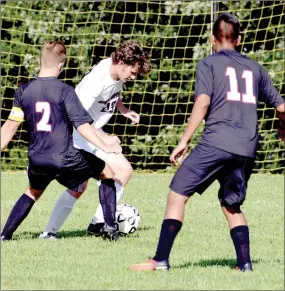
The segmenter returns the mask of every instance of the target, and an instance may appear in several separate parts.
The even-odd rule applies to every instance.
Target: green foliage
[[[138,162],[137,165],[139,169],[143,169],[151,166],[153,162],[154,158],[159,161],[160,166],[156,165],[155,166],[156,169],[166,168],[165,167],[169,162],[169,153],[171,153],[171,150],[175,148],[179,141],[180,136],[182,135],[186,127],[186,123],[181,126],[182,127],[171,125],[162,128],[159,132],[157,136],[153,137],[149,135],[143,135],[138,136],[132,140],[132,144],[130,146],[131,151],[142,157],[142,161]],[[202,125],[198,128],[189,145],[189,151],[191,151],[197,144],[201,138],[201,134],[204,129],[204,124],[200,124]],[[170,170],[167,166],[166,170]]]
[[[12,170],[22,170],[27,168],[28,161],[27,154],[27,147],[21,146],[17,147],[14,147],[2,153],[1,160],[1,170],[3,171]]]
[[[195,66],[200,59],[210,54],[211,50],[209,40],[211,25],[211,1],[66,1],[26,1],[9,1],[1,7],[2,28],[1,51],[2,77],[1,81],[2,105],[2,121],[6,119],[12,104],[12,96],[19,82],[29,80],[37,75],[39,49],[45,40],[62,39],[68,47],[68,55],[65,70],[60,77],[74,87],[90,67],[105,57],[109,56],[119,43],[127,39],[137,40],[152,53],[153,69],[149,76],[126,85],[123,92],[123,98],[131,104],[131,108],[146,117],[141,122],[140,133],[130,130],[130,134],[124,136],[125,145],[134,144],[125,148],[125,154],[130,157],[134,167],[157,169],[169,166],[169,154],[181,134],[192,107],[195,81]],[[227,11],[236,15],[240,19],[244,39],[239,50],[263,65],[268,72],[280,93],[284,88],[284,2],[280,1],[217,1],[217,13]],[[274,111],[266,108],[259,112],[262,119],[260,126],[261,139],[256,170],[279,172],[284,168],[282,161],[284,154],[281,143],[276,138],[276,120]],[[122,128],[123,121],[106,126],[106,131],[120,135],[128,131],[128,126]],[[262,152],[275,150],[279,158],[273,157],[271,162],[264,162],[269,156],[264,156]],[[272,139],[276,142],[265,142]],[[117,115],[116,121],[121,120]]]

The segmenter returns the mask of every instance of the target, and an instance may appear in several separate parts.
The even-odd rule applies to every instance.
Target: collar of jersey
[[[50,77],[37,77],[37,79],[44,80],[48,80],[57,79],[57,77],[52,76]]]

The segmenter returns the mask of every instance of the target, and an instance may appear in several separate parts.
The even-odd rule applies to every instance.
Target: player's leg
[[[169,263],[169,257],[175,239],[182,226],[182,223],[184,219],[185,205],[190,197],[196,192],[202,193],[215,179],[223,164],[217,164],[217,160],[215,153],[215,148],[198,145],[184,161],[176,173],[171,182],[170,187],[171,191],[169,193],[164,219],[161,228],[160,236],[155,256],[153,258],[142,264],[137,264],[130,267],[131,270],[140,271],[167,270],[170,268]]]
[[[95,155],[106,162],[110,167],[113,173],[113,177],[116,182],[115,184],[116,190],[116,195],[117,203],[122,196],[124,192],[124,187],[129,180],[132,174],[133,170],[128,160],[121,154],[107,154],[101,150],[97,150],[93,152]],[[88,227],[87,232],[92,235],[93,234],[98,235],[98,229],[100,229],[104,223],[103,213],[101,204],[99,204],[97,208],[89,226]],[[101,188],[101,182],[100,186]]]
[[[247,187],[247,183],[250,176],[253,164],[253,160],[248,159],[241,157],[235,157],[224,170],[224,175],[219,180],[221,187],[219,191],[219,197],[221,204],[222,210],[228,222],[231,237],[236,251],[237,263],[237,268],[242,271],[252,271],[252,265],[250,255],[250,251],[249,228],[245,216],[241,210],[240,207],[245,199]]]
[[[79,148],[82,154],[88,153],[92,153],[99,158],[104,161],[110,166],[113,172],[113,177],[116,182],[115,184],[116,190],[116,195],[117,203],[122,196],[124,192],[124,187],[129,180],[132,174],[133,170],[130,164],[126,158],[121,154],[111,154],[113,153],[108,154],[100,149],[81,139],[74,139],[74,142],[77,148]],[[99,204],[91,221],[87,229],[87,233],[91,235],[100,235],[100,230],[104,224],[104,220],[103,211],[101,205]],[[101,181],[98,181],[99,188],[101,184]]]
[[[13,234],[22,222],[28,215],[34,204],[36,200],[38,200],[50,182],[54,178],[49,175],[41,174],[37,173],[29,167],[28,170],[28,174],[30,185],[23,195],[18,199],[11,211],[1,234],[1,240],[8,240],[12,239]]]
[[[124,187],[128,182],[132,175],[133,171],[132,167],[128,160],[126,159],[122,153],[118,154],[110,153],[106,153],[101,150],[99,150],[95,152],[96,156],[104,161],[105,161],[105,163],[109,165],[114,174],[114,178],[117,182],[118,183]]]
[[[100,233],[104,238],[112,240],[117,240],[119,237],[119,233],[115,226],[115,216],[117,203],[116,196],[116,192],[115,181],[113,178],[113,172],[110,167],[106,164],[104,169],[99,178],[101,179],[101,184],[99,188],[99,199],[102,210],[103,218],[104,223],[99,230]],[[89,235],[92,230],[94,235],[94,230],[95,229],[90,229],[89,225],[87,232]],[[92,226],[96,227],[100,224],[92,225]]]
[[[105,163],[93,155],[91,154],[83,156],[81,152],[80,158],[78,158],[78,162],[75,166],[68,170],[64,168],[61,173],[57,178],[58,182],[64,186],[68,187],[60,196],[56,202],[44,231],[40,234],[40,238],[49,239],[59,238],[55,233],[58,231],[70,214],[77,200],[79,199],[86,189],[88,183],[88,179],[92,176],[92,172],[95,175],[99,176],[101,172],[105,165]]]
[[[114,175],[114,179],[116,182],[116,186],[117,196],[121,196],[122,194],[118,192],[123,192],[123,188],[121,191],[121,187],[124,187],[128,182],[132,175],[133,171],[132,167],[128,160],[126,159],[122,153],[118,154],[110,153],[106,153],[100,149],[96,147],[95,148],[92,153],[102,160],[111,167],[111,171],[112,170]],[[84,144],[80,144],[83,150],[84,149],[86,145]],[[102,132],[107,135],[102,129],[101,130]],[[89,152],[89,150],[85,149]]]
[[[61,227],[72,211],[73,207],[75,203],[85,191],[88,183],[88,181],[86,181],[80,185],[76,191],[68,189],[65,190],[60,196],[57,200],[53,209],[50,217],[44,231],[40,234],[40,238],[47,239],[56,239],[60,238],[56,235],[57,232]]]
[[[249,228],[245,217],[241,210],[235,207],[222,206],[222,210],[228,222],[231,236],[236,252],[237,261],[236,266],[237,270],[246,271],[252,271],[252,265],[250,255],[250,247],[249,232]]]
[[[96,177],[100,180],[99,192],[99,196],[100,206],[97,212],[96,220],[97,224],[90,223],[87,229],[87,234],[98,236],[102,235],[111,239],[116,239],[118,233],[115,227],[115,216],[117,200],[117,196],[120,196],[120,193],[116,191],[118,184],[122,183],[123,179],[122,180],[123,175],[114,177],[114,173],[111,168],[108,164],[104,162],[104,167],[99,176]],[[100,161],[104,161],[103,159],[107,154],[100,150],[95,150],[92,154],[84,150],[80,150],[81,153],[90,166],[91,167]],[[112,155],[112,156],[115,161],[117,157],[116,154]],[[99,151],[103,153],[100,154],[96,155],[94,154]],[[122,161],[119,158],[118,162]]]
[[[144,271],[165,270],[170,270],[169,259],[170,253],[176,237],[182,227],[182,223],[184,219],[185,205],[190,197],[182,195],[170,190],[168,196],[166,209],[163,221],[161,227],[160,235],[155,256],[143,263],[130,266],[130,269],[134,271]],[[177,179],[180,175],[176,175]]]
[[[111,168],[114,174],[114,178],[117,182],[116,183],[117,201],[122,196],[124,191],[124,187],[128,182],[133,172],[132,166],[126,158],[122,154],[106,153],[97,147],[96,147],[83,139],[76,139],[75,137],[74,142],[75,146],[81,151],[86,151],[84,152],[92,153],[99,158],[107,163]],[[102,129],[100,130],[104,133]],[[97,184],[100,185],[100,183]],[[102,210],[101,213],[102,216]]]
[[[60,184],[68,187],[68,190],[64,191],[57,201],[50,217],[47,225],[44,231],[40,237],[43,238],[58,238],[55,234],[59,229],[70,214],[76,201],[84,192],[86,188],[87,184],[86,178],[87,180],[91,177],[101,177],[102,168],[106,174],[105,177],[103,174],[102,178],[107,178],[111,179],[113,174],[111,170],[108,171],[105,169],[110,168],[103,161],[99,159],[95,156],[87,152],[82,155],[82,160],[78,162],[77,166],[67,171],[62,171],[61,175],[56,178]],[[116,193],[114,187],[113,194],[115,201],[116,199],[115,197]]]
[[[46,227],[44,231],[40,236],[42,238],[55,238],[56,233],[70,214],[72,210],[75,203],[78,199],[84,192],[87,186],[87,182],[90,177],[98,177],[101,173],[105,166],[105,162],[99,159],[95,156],[91,154],[86,152],[86,154],[81,153],[77,158],[77,163],[73,167],[67,168],[62,169],[60,173],[56,178],[59,183],[67,187],[68,189],[64,191],[58,199],[55,205]]]

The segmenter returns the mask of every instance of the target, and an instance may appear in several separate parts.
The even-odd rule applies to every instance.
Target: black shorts
[[[82,184],[90,178],[98,178],[102,172],[105,166],[105,162],[94,155],[83,150],[79,150],[80,154],[81,152],[80,158],[76,164],[71,167],[66,167],[59,169],[54,167],[34,166],[31,164],[29,164],[28,169],[28,174],[29,182],[31,187],[37,190],[44,190],[48,186],[51,181],[55,179],[62,185],[66,187],[70,190],[81,192],[82,190]]]
[[[240,206],[245,199],[247,187],[247,183],[250,177],[254,163],[254,159],[232,154],[211,146],[199,144],[189,155],[184,161],[174,176],[170,184],[170,189],[176,193],[190,197],[192,195],[196,192],[201,194],[216,180],[220,182],[220,187],[218,195],[221,205],[226,206]]]

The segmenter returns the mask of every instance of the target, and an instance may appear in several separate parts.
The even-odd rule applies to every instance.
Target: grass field
[[[16,232],[13,241],[1,243],[1,290],[151,290],[284,290],[284,177],[280,175],[253,175],[250,181],[248,195],[243,208],[249,223],[251,234],[251,254],[253,262],[254,273],[242,273],[234,270],[235,254],[226,222],[220,210],[217,195],[218,184],[213,184],[202,196],[196,195],[188,203],[183,227],[175,242],[170,259],[172,270],[168,272],[138,273],[127,270],[130,264],[141,262],[154,254],[164,212],[169,183],[172,174],[135,174],[129,184],[121,201],[134,205],[139,209],[142,218],[140,229],[130,237],[122,238],[117,242],[104,241],[100,238],[86,237],[85,232],[98,201],[98,188],[95,181],[90,181],[87,191],[77,203],[68,219],[59,233],[63,239],[56,241],[45,241],[38,239],[39,234],[44,228],[56,200],[64,188],[54,181],[43,196],[35,205],[30,214]],[[4,172],[1,178],[1,230],[14,203],[25,189],[27,181],[25,172],[12,173]]]

